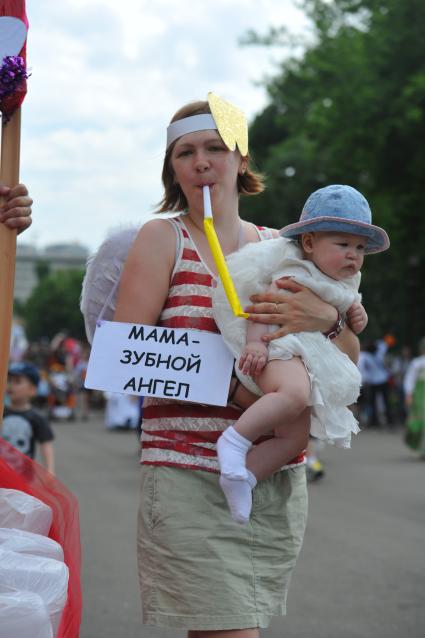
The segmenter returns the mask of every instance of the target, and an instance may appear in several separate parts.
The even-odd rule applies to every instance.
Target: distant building
[[[25,302],[38,282],[37,273],[37,263],[42,262],[48,264],[51,273],[63,269],[84,269],[86,264],[89,252],[87,248],[79,244],[58,244],[50,245],[41,250],[32,245],[18,243],[17,249],[14,298],[22,302]]]

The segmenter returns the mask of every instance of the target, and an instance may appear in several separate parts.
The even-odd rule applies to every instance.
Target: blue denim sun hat
[[[339,232],[365,236],[368,240],[365,249],[365,253],[374,253],[381,252],[389,248],[390,243],[387,233],[381,228],[371,224],[372,216],[368,202],[362,194],[351,186],[335,184],[317,190],[310,195],[305,204],[299,221],[286,226],[280,230],[280,235],[289,238],[295,238],[303,233],[319,231],[326,232]]]
[[[8,369],[8,376],[22,376],[28,379],[34,386],[38,386],[40,380],[40,376],[38,371],[36,367],[30,363],[24,362],[17,362],[10,365]]]

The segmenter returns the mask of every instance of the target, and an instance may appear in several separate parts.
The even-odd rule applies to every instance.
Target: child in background
[[[54,435],[46,418],[31,405],[31,400],[36,396],[38,384],[40,379],[38,371],[32,364],[23,362],[13,364],[9,367],[7,388],[8,404],[4,411],[3,421],[0,426],[0,436],[18,450],[34,460],[36,449],[36,443],[40,443],[40,450],[44,466],[50,473],[54,475],[54,454],[53,443]]]
[[[248,390],[264,395],[242,414],[237,422],[224,431],[216,445],[221,472],[220,483],[227,499],[234,519],[241,524],[248,521],[252,503],[252,490],[258,478],[246,468],[246,456],[255,441],[274,432],[274,439],[264,442],[264,466],[259,473],[267,475],[283,466],[306,448],[310,431],[312,435],[342,447],[350,447],[351,434],[359,431],[357,422],[348,407],[357,400],[360,387],[360,375],[356,365],[329,340],[336,335],[307,332],[288,335],[272,341],[268,348],[263,338],[269,330],[269,326],[231,317],[221,288],[219,284],[214,299],[215,318],[226,342],[239,360],[239,378]],[[228,265],[243,302],[253,291],[254,282],[267,285],[269,293],[277,291],[276,280],[286,276],[310,288],[323,299],[337,308],[341,318],[346,317],[353,331],[358,335],[367,324],[367,316],[361,304],[358,290],[364,254],[383,251],[390,245],[385,231],[371,224],[371,212],[366,199],[351,186],[332,185],[312,193],[306,202],[299,222],[282,229],[280,238],[246,247],[229,258]],[[305,427],[296,420],[311,406],[311,420],[304,419]],[[285,238],[299,238],[298,244]]]

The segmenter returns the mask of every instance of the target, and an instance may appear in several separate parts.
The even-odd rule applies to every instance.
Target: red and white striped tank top
[[[169,466],[218,472],[218,464],[216,454],[216,442],[221,433],[238,419],[241,413],[240,409],[231,404],[225,407],[204,405],[145,396],[143,407],[142,446],[141,462],[144,464]],[[177,243],[179,248],[172,276],[168,297],[159,319],[158,325],[167,327],[195,329],[218,333],[218,328],[213,318],[211,293],[214,277],[202,260],[183,222],[178,218],[166,220],[173,225],[179,239]],[[272,238],[271,231],[266,228],[257,227],[260,240]],[[292,461],[291,466],[303,463],[305,457],[301,455]]]

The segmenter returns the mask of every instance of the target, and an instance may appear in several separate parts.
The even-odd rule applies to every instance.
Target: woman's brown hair
[[[188,205],[186,198],[179,185],[175,183],[174,176],[174,172],[171,163],[171,156],[174,145],[174,143],[169,146],[166,152],[163,165],[162,176],[162,180],[164,187],[164,194],[163,198],[159,204],[160,208],[156,211],[157,213],[168,212],[177,212],[186,210]],[[243,175],[238,175],[237,185],[239,193],[245,195],[254,195],[260,193],[264,190],[264,179],[262,175],[254,170],[250,165],[250,158],[247,154],[248,164],[247,169]],[[184,106],[176,112],[170,122],[174,122],[194,115],[211,113],[210,108],[207,101],[195,101]]]

